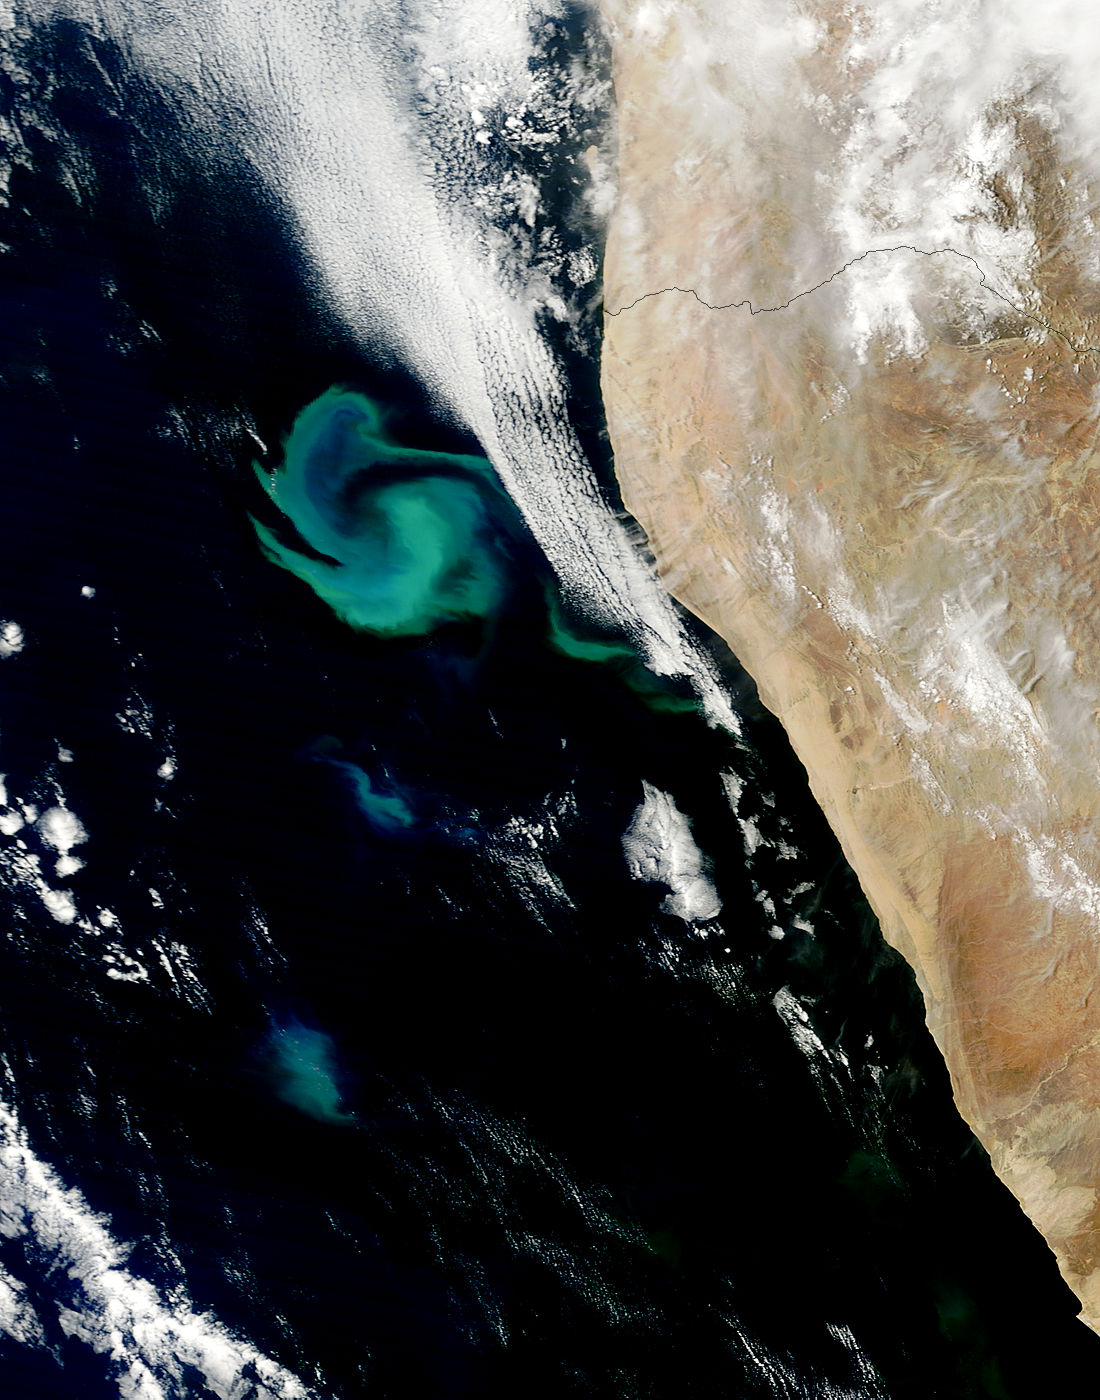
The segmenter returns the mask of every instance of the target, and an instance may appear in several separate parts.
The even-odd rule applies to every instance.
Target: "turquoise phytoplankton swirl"
[[[650,675],[634,648],[620,637],[596,634],[568,615],[544,561],[537,560],[526,527],[488,460],[483,456],[421,449],[400,444],[390,435],[384,411],[362,391],[336,385],[300,411],[286,443],[283,464],[270,476],[257,465],[256,476],[306,548],[283,542],[272,528],[253,518],[252,523],[267,558],[304,581],[349,627],[384,638],[425,636],[447,623],[493,619],[504,610],[523,573],[536,580],[545,600],[542,627],[552,649],[574,660],[610,665],[655,708],[694,709],[694,701],[675,694],[662,678]],[[400,806],[382,811],[379,794],[372,793],[368,809],[391,830],[407,824]]]
[[[383,636],[421,636],[450,621],[487,618],[499,611],[508,587],[507,553],[514,511],[486,458],[402,446],[390,437],[382,412],[369,397],[353,389],[334,386],[299,414],[287,441],[283,464],[271,477],[257,467],[258,480],[312,553],[284,544],[266,524],[252,520],[267,557],[305,582],[336,614],[353,628]]]

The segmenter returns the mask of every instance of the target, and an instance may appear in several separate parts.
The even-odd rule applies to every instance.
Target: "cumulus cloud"
[[[666,885],[669,892],[662,906],[666,912],[690,922],[715,918],[721,910],[721,903],[714,885],[706,871],[704,857],[693,837],[689,820],[679,809],[670,795],[644,781],[644,796],[623,839],[624,851],[631,874],[641,881]]]
[[[122,1400],[187,1400],[193,1393],[188,1373],[192,1367],[219,1400],[239,1400],[247,1394],[258,1400],[310,1400],[311,1393],[298,1378],[228,1331],[210,1315],[197,1312],[185,1302],[164,1300],[150,1283],[125,1269],[126,1250],[112,1237],[103,1218],[92,1211],[78,1192],[64,1186],[54,1170],[36,1156],[12,1110],[0,1103],[0,1238],[22,1241],[32,1268],[52,1279],[46,1291],[59,1330],[107,1358]],[[17,1341],[33,1345],[45,1343],[44,1322],[28,1303],[26,1283],[0,1271],[0,1328]]]

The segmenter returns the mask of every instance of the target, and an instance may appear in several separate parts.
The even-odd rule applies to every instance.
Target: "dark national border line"
[[[632,309],[646,299],[674,292],[694,297],[703,307],[715,311],[748,307],[749,315],[769,314],[787,309],[796,301],[813,293],[830,284],[857,263],[872,256],[889,255],[903,251],[909,251],[929,258],[949,254],[970,262],[978,272],[981,285],[1013,311],[1043,327],[1048,333],[1061,339],[1075,354],[1082,355],[1100,352],[1100,346],[1075,344],[1071,337],[1036,314],[1018,306],[990,284],[987,275],[972,256],[950,247],[928,250],[909,245],[898,245],[889,248],[868,250],[851,259],[829,276],[817,284],[798,292],[781,304],[768,307],[754,306],[749,298],[727,303],[711,304],[701,297],[694,288],[682,288],[676,285],[645,293],[615,311],[605,310],[606,316],[617,317]]]

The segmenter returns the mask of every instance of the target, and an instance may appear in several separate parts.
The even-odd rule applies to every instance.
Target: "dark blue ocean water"
[[[401,440],[426,449],[477,453],[388,349],[350,342],[307,272],[292,218],[229,144],[212,151],[102,42],[64,25],[44,27],[22,60],[49,95],[52,127],[27,128],[1,220],[0,614],[22,628],[23,648],[0,662],[0,760],[11,809],[68,807],[86,828],[82,871],[47,882],[72,892],[74,918],[58,921],[34,882],[53,858],[31,816],[8,834],[0,943],[0,1043],[8,1076],[3,1094],[35,1153],[131,1246],[125,1269],[220,1322],[327,1395],[347,1397],[873,1397],[920,1400],[1059,1395],[1100,1355],[1050,1257],[957,1117],[910,973],[884,944],[785,741],[732,656],[692,623],[720,669],[745,726],[741,740],[714,729],[691,704],[653,703],[624,667],[571,661],[547,644],[546,564],[532,541],[516,546],[517,587],[499,619],[386,642],[351,632],[305,585],[262,558],[248,517],[264,504],[251,462],[273,467],[296,413],[333,383],[349,384],[390,406]],[[0,1339],[0,1394],[14,1397],[119,1395],[118,1368],[60,1314],[97,1308],[45,1229],[0,1237],[0,1266],[26,1287],[41,1333]],[[687,922],[664,909],[667,888],[632,877],[622,847],[648,782],[688,817],[723,905],[719,918]],[[575,426],[617,504],[598,401],[593,324],[553,343],[570,375]],[[339,761],[412,795],[416,823],[390,834],[366,821]],[[215,1394],[186,1361],[165,1394]],[[296,1079],[279,1065],[287,1046],[317,1061]],[[14,120],[20,97],[5,70],[0,97]],[[737,817],[727,796],[731,773],[743,789]],[[689,702],[686,682],[658,698]]]

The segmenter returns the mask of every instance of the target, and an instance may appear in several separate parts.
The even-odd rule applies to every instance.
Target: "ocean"
[[[733,655],[663,592],[641,533],[619,501],[599,400],[600,250],[614,140],[613,92],[597,16],[581,6],[510,3],[73,4],[0,6],[3,140],[0,683],[0,933],[0,1394],[21,1397],[645,1397],[1014,1400],[1062,1390],[1100,1355],[1048,1253],[957,1114],[911,973],[882,937],[786,741]],[[407,521],[424,569],[447,575],[406,608],[414,573],[389,534]]]

